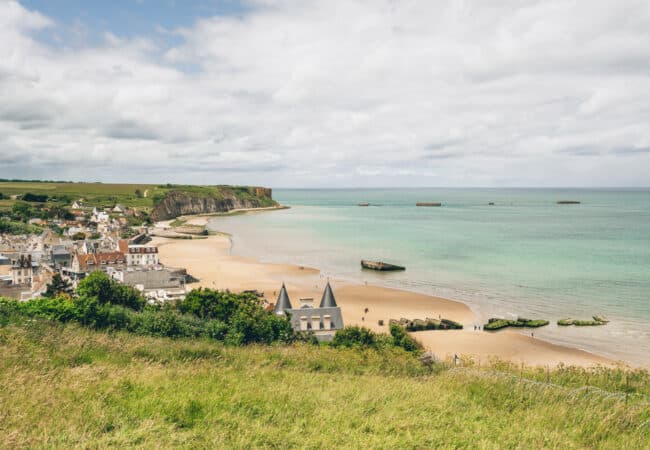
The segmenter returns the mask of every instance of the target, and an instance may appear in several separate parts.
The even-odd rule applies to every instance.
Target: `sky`
[[[37,178],[83,181],[261,185],[273,187],[373,187],[464,186],[515,187],[650,186],[650,2],[644,0],[413,1],[409,0],[115,0],[107,3],[75,0],[0,0],[0,178]]]

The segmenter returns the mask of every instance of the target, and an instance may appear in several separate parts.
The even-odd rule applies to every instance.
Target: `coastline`
[[[365,326],[375,331],[387,332],[389,319],[422,319],[440,316],[463,323],[465,329],[450,331],[422,331],[411,334],[441,360],[456,355],[479,362],[497,359],[534,366],[556,366],[560,364],[582,366],[613,365],[622,363],[579,349],[555,344],[510,330],[493,333],[472,330],[477,318],[467,305],[458,301],[406,291],[333,279],[335,295],[343,313],[345,324]],[[319,269],[287,264],[260,263],[257,259],[231,255],[232,242],[229,235],[218,234],[196,239],[176,239],[159,236],[154,237],[154,244],[159,246],[161,261],[167,265],[187,268],[188,272],[200,280],[188,287],[204,287],[237,291],[253,289],[263,292],[266,299],[274,304],[280,285],[285,282],[293,303],[302,297],[312,297],[318,300],[327,281]],[[187,225],[205,226],[212,215],[208,215],[182,217]],[[385,321],[383,327],[378,324],[379,320]]]

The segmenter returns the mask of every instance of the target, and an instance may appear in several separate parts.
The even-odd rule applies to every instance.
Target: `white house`
[[[95,208],[94,207],[92,214],[92,220],[98,223],[106,223],[110,221],[110,217],[109,214],[103,211],[99,211]]]
[[[124,253],[127,264],[127,266],[154,266],[160,264],[159,257],[158,248],[155,246],[129,244],[125,239],[118,242],[120,252]]]
[[[12,269],[12,283],[15,285],[31,285],[33,280],[33,271],[32,256],[28,254],[27,256],[21,255],[18,259],[13,262]]]

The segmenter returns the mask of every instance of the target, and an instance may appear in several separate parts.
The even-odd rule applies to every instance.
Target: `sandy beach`
[[[514,331],[503,331],[495,333],[474,331],[475,317],[471,310],[461,302],[410,292],[369,285],[362,285],[336,280],[330,280],[338,303],[341,307],[346,325],[362,325],[374,330],[387,332],[389,319],[422,319],[441,316],[464,324],[465,330],[443,331],[426,331],[413,333],[414,337],[439,358],[449,358],[455,354],[482,362],[495,358],[513,362],[554,367],[559,364],[586,366],[601,364],[615,364],[612,360],[577,349],[557,345]],[[159,247],[161,261],[167,266],[186,267],[189,273],[200,280],[189,287],[205,287],[238,291],[253,289],[263,292],[268,301],[274,303],[281,284],[285,282],[292,302],[297,303],[300,298],[312,297],[318,302],[327,281],[318,269],[284,264],[269,264],[246,258],[231,255],[231,241],[228,235],[211,235],[201,239],[172,239],[164,237],[155,237],[153,243]],[[190,217],[186,223],[193,225],[206,225],[208,217]],[[380,320],[384,320],[384,326],[379,325]]]

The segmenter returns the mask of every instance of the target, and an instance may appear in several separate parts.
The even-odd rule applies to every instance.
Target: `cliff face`
[[[234,191],[226,188],[219,191],[217,196],[207,196],[195,194],[190,192],[174,191],[168,193],[154,208],[151,214],[152,219],[156,221],[172,219],[179,216],[185,215],[204,214],[226,212],[235,209],[268,207],[276,204],[272,199],[272,190],[267,188],[253,187],[245,191]]]

